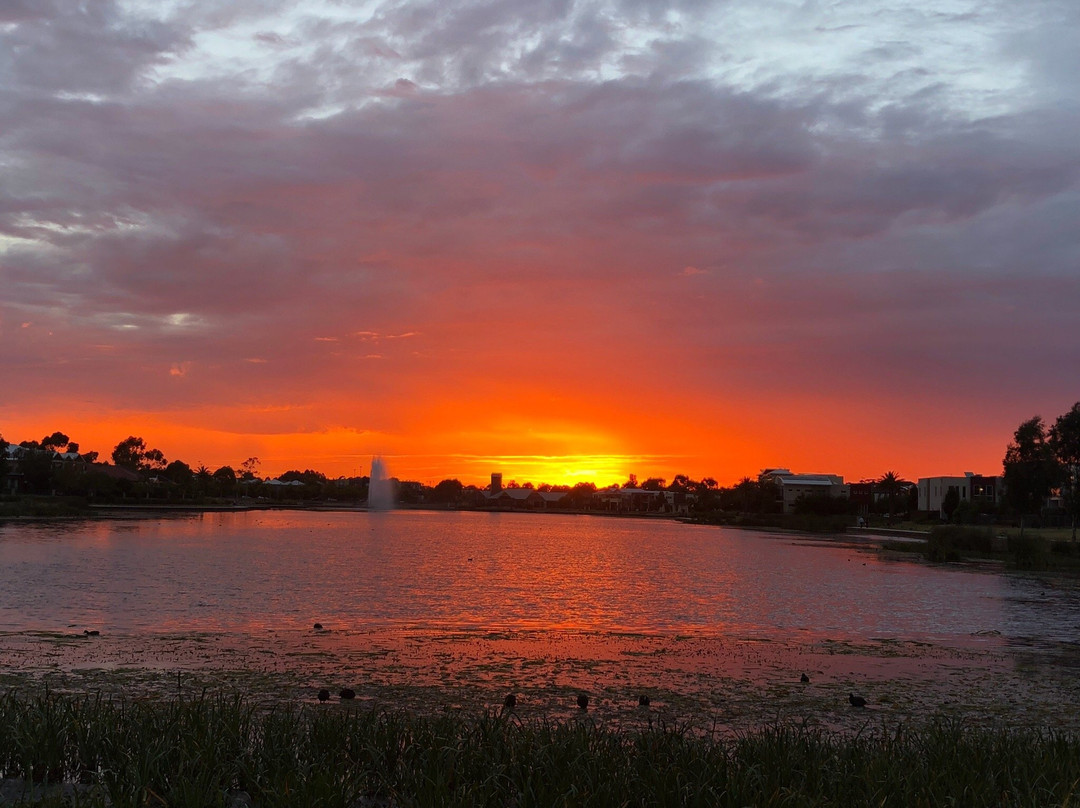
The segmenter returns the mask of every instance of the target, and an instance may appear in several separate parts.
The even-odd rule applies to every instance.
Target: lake
[[[349,707],[492,710],[513,691],[519,718],[578,720],[577,693],[591,694],[589,719],[636,726],[654,720],[710,731],[736,731],[786,718],[859,733],[870,716],[883,726],[942,714],[991,725],[1080,728],[1080,716],[1059,706],[1080,701],[1077,638],[1080,634],[1080,594],[1074,580],[884,559],[870,547],[794,535],[679,524],[672,521],[544,514],[400,511],[383,513],[256,511],[153,518],[0,525],[0,688],[166,696],[207,691],[241,692],[264,703],[314,703],[319,688],[351,687],[358,695]],[[846,694],[859,691],[871,702],[867,712],[850,709]],[[636,703],[640,694],[649,693],[653,705],[643,713]]]
[[[258,511],[167,518],[0,525],[0,631],[59,631],[73,627],[125,632],[234,631],[310,626],[315,622],[347,628],[474,629],[559,629],[774,637],[893,638],[961,641],[995,632],[1006,638],[1070,640],[1080,635],[1080,600],[1073,586],[1049,586],[1044,579],[886,560],[844,545],[810,541],[790,535],[681,524],[669,521],[539,514],[411,511],[383,513]]]

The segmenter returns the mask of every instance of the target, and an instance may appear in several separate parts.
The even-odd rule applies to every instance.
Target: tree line
[[[1056,493],[1060,498],[1062,507],[1071,520],[1072,540],[1076,539],[1078,518],[1080,518],[1080,402],[1076,402],[1066,413],[1059,416],[1052,425],[1047,425],[1039,414],[1021,423],[1014,433],[1013,440],[1007,447],[1003,462],[1006,498],[1019,517],[1021,537],[1027,518],[1040,513],[1047,499]]]
[[[166,458],[162,451],[147,445],[144,439],[133,435],[119,442],[110,453],[111,465],[98,462],[98,452],[86,452],[64,432],[56,431],[38,440],[18,443],[17,469],[26,492],[37,494],[56,494],[104,499],[132,496],[171,500],[237,499],[244,497],[272,499],[366,501],[370,480],[365,476],[333,479],[316,470],[289,470],[273,481],[259,478],[260,459],[251,456],[236,467],[227,465],[212,469]],[[1080,512],[1080,405],[1079,401],[1049,425],[1038,415],[1019,424],[1003,458],[1006,506],[1019,521],[1021,532],[1032,517],[1041,514],[1048,499],[1055,494],[1071,522],[1075,541]],[[783,510],[776,483],[765,474],[723,488],[711,476],[697,480],[679,473],[670,480],[652,476],[640,482],[632,473],[619,488],[677,495],[697,513],[778,514]],[[391,480],[397,503],[466,507],[483,505],[485,488],[462,484],[457,478],[444,479],[434,486],[395,478]],[[874,480],[868,510],[891,515],[917,510],[917,493],[914,484],[889,471]],[[572,486],[510,481],[505,487],[565,494],[553,507],[588,511],[596,506],[598,487],[587,481]],[[839,517],[855,514],[856,504],[852,499],[823,496],[807,497],[795,503],[796,515]],[[947,518],[961,522],[980,516],[972,510],[987,506],[953,499],[943,503]],[[6,441],[0,435],[0,481],[6,477],[12,463]],[[644,510],[667,508],[665,497],[642,497]]]

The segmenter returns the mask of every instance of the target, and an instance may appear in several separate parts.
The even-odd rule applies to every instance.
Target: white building
[[[993,505],[1000,502],[1004,491],[1003,478],[999,476],[989,476],[977,475],[972,472],[965,472],[963,476],[942,476],[918,479],[918,510],[923,511],[936,511],[944,518],[943,503],[950,489],[956,489],[960,503],[971,501]]]

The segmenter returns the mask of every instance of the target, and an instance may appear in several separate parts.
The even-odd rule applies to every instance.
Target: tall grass
[[[588,722],[521,722],[496,716],[424,716],[367,711],[336,705],[264,711],[239,698],[206,697],[184,702],[131,702],[47,695],[27,699],[10,694],[0,699],[0,775],[41,783],[65,781],[98,784],[99,790],[80,792],[80,804],[126,806],[227,806],[243,791],[257,806],[518,806],[908,806],[975,805],[1039,806],[1075,804],[1080,771],[1080,737],[1068,733],[974,730],[950,722],[931,722],[919,730],[839,735],[803,726],[778,725],[730,738],[712,739],[673,729],[614,731]]]

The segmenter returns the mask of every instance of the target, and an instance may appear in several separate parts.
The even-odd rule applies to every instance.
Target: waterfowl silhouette
[[[639,696],[638,702],[639,706],[642,706],[646,707],[650,705],[650,696],[643,694]]]
[[[506,696],[504,700],[504,707],[513,710],[516,706],[516,695],[512,693]]]
[[[345,700],[350,700],[355,698],[356,694],[354,690],[350,688],[343,688],[339,693],[340,699]]]
[[[809,683],[810,679],[808,675],[804,673],[800,676],[800,681],[803,683]]]
[[[588,695],[584,694],[580,694],[577,698],[577,704],[580,709],[584,711],[588,709],[589,699]]]
[[[312,628],[316,631],[322,631],[324,626],[320,623],[316,622]]]
[[[320,702],[326,702],[330,697],[330,693],[328,689],[320,689],[318,693],[318,698]]]
[[[849,703],[854,707],[865,707],[867,703],[866,699],[864,697],[858,696],[852,693],[849,693]]]

